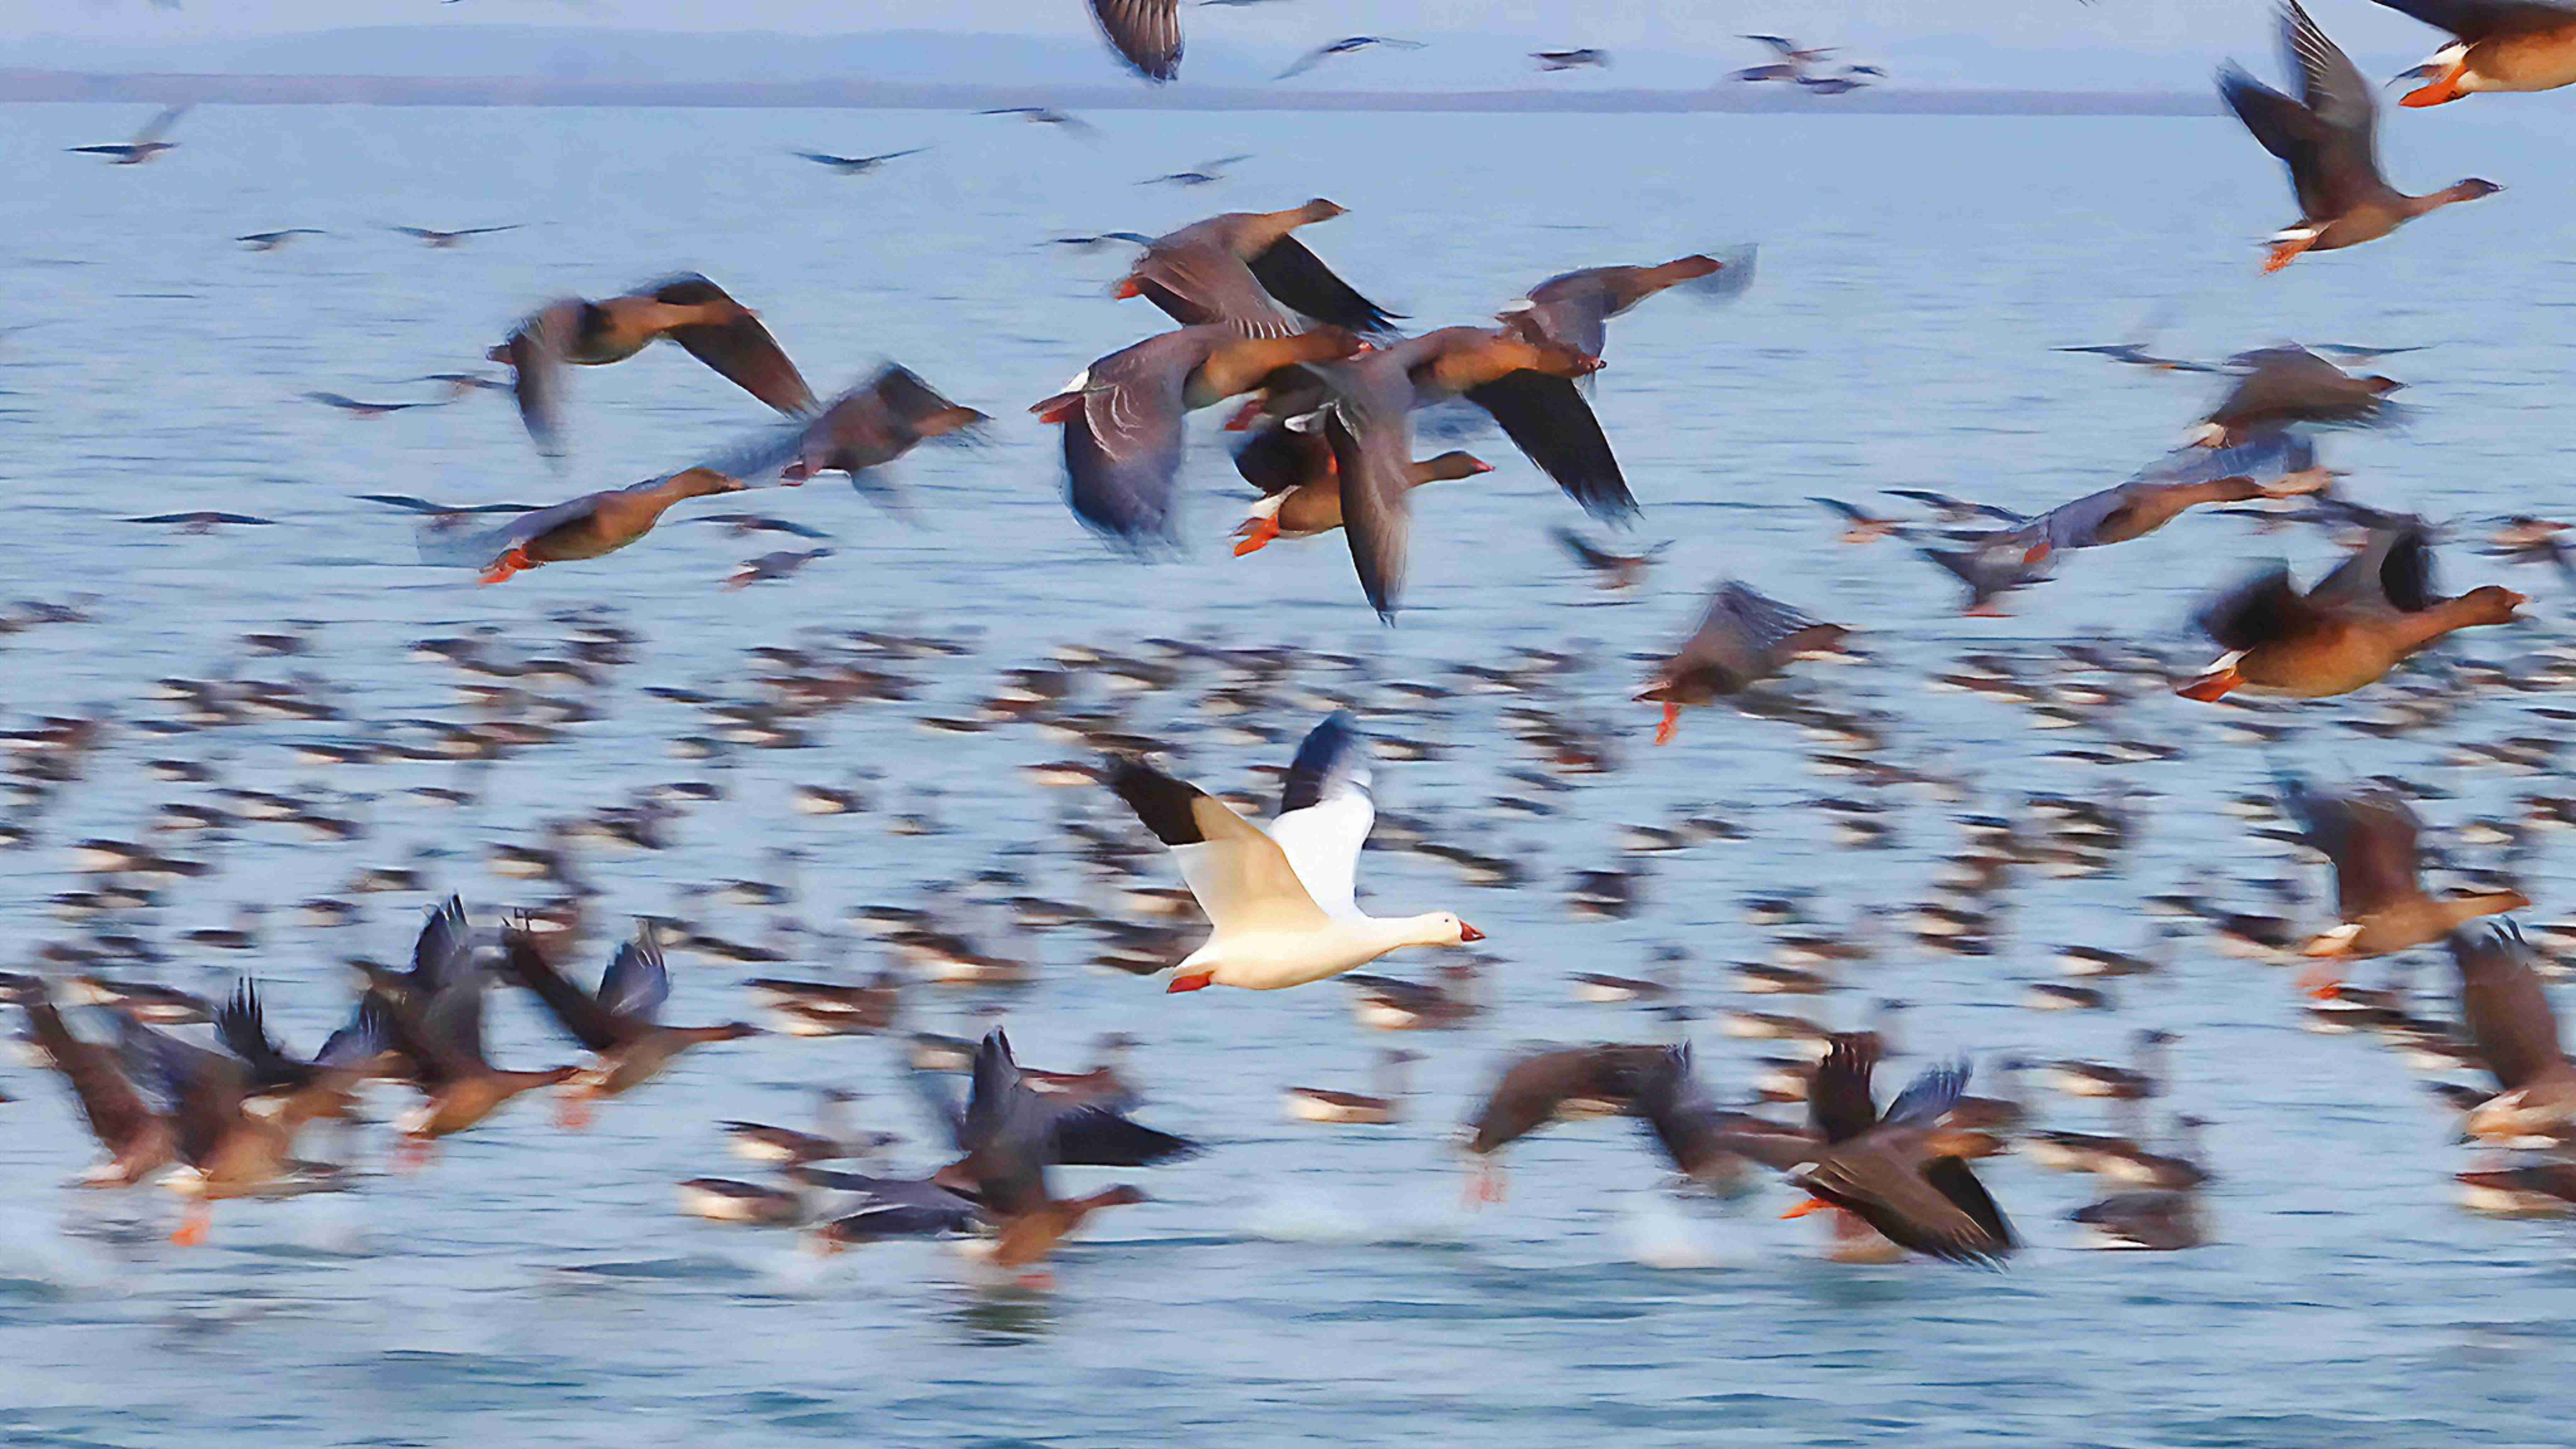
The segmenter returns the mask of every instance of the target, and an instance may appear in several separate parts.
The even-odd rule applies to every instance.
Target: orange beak
[[[1461,942],[1469,943],[1478,942],[1485,939],[1486,934],[1471,925],[1461,922]]]
[[[1821,1198],[1811,1197],[1781,1215],[1783,1220],[1802,1217],[1814,1212],[1832,1208],[1832,1204]]]
[[[1213,983],[1213,973],[1204,971],[1175,976],[1166,988],[1168,994],[1195,991],[1207,988]]]

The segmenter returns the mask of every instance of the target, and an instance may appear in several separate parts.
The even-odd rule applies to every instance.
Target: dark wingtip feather
[[[1157,838],[1166,847],[1199,844],[1205,839],[1194,816],[1193,805],[1200,792],[1195,787],[1166,774],[1133,757],[1119,757],[1110,768],[1110,786]]]

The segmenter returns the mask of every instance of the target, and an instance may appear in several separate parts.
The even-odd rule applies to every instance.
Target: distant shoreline
[[[1243,87],[983,86],[843,80],[768,83],[620,82],[526,78],[110,73],[0,69],[0,102],[179,103],[282,105],[633,107],[784,109],[963,109],[1042,104],[1072,110],[1431,112],[2204,116],[2219,112],[2211,97],[2184,93],[1869,89],[1831,98],[1743,85],[1704,90],[1505,90],[1442,92],[1301,91]]]

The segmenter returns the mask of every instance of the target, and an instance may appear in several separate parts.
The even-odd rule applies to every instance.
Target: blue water
[[[2139,898],[2199,876],[2323,875],[2219,808],[2269,767],[2209,711],[2149,690],[2093,728],[2043,732],[2017,707],[1924,688],[1963,651],[2045,657],[2059,641],[2137,640],[2185,661],[2190,602],[2255,559],[2327,560],[2324,543],[2205,517],[2069,564],[2010,621],[1959,620],[1951,582],[1890,544],[1848,549],[1804,495],[1930,486],[2033,509],[2114,481],[2170,444],[2206,405],[2205,379],[2143,377],[2050,347],[2119,339],[2161,314],[2163,349],[2212,356],[2289,337],[2400,346],[2410,427],[2334,441],[2360,497],[2445,518],[2566,506],[2557,409],[2569,378],[2565,101],[2492,99],[2388,122],[2391,171],[2414,190],[2479,173],[2513,188],[2369,247],[2258,277],[2256,240],[2292,217],[2277,169],[2224,120],[1103,114],[1098,144],[993,119],[920,113],[203,109],[142,169],[57,153],[131,131],[127,108],[0,107],[13,181],[0,357],[0,569],[11,597],[78,600],[88,617],[0,639],[11,718],[107,708],[126,724],[0,867],[9,960],[75,934],[43,902],[76,884],[68,842],[140,835],[160,801],[209,797],[136,768],[166,754],[219,760],[231,786],[310,791],[372,831],[325,846],[273,825],[166,847],[220,864],[137,928],[173,936],[412,857],[488,914],[531,891],[486,873],[485,848],[673,779],[725,781],[659,854],[585,856],[608,924],[803,849],[794,917],[815,928],[1008,862],[1041,894],[1092,900],[1053,818],[1115,803],[1037,787],[1016,768],[1079,751],[1030,727],[927,733],[1060,644],[1136,653],[1153,637],[1361,654],[1364,675],[1306,668],[1232,736],[1198,710],[1210,665],[1160,693],[1083,685],[1211,785],[1256,787],[1330,699],[1439,754],[1379,768],[1380,801],[1530,870],[1521,890],[1469,887],[1438,860],[1381,846],[1364,860],[1364,901],[1383,913],[1452,907],[1491,935],[1497,1008],[1470,1031],[1428,1036],[1403,1126],[1324,1130],[1280,1121],[1284,1085],[1361,1085],[1382,1038],[1353,1027],[1341,987],[1176,998],[1088,969],[1076,935],[996,940],[1045,964],[1003,1007],[1024,1061],[1072,1068],[1102,1030],[1138,1033],[1148,1120],[1207,1139],[1206,1157],[1142,1175],[1155,1201],[1096,1218],[1043,1293],[999,1291],[936,1245],[815,1258],[794,1239],[680,1217],[674,1180],[730,1173],[716,1119],[805,1120],[809,1086],[853,1085],[923,1168],[936,1158],[887,1041],[766,1038],[702,1052],[574,1138],[532,1103],[453,1143],[430,1172],[323,1199],[223,1207],[210,1248],[168,1247],[169,1204],[65,1189],[90,1152],[60,1085],[12,1065],[0,1129],[0,1441],[92,1445],[520,1443],[576,1435],[654,1444],[1654,1443],[2418,1446],[2565,1442],[2571,1296],[2565,1227],[2473,1219],[2452,1205],[2453,1123],[2369,1040],[2307,1033],[2287,972],[2216,956],[2196,937],[2111,1013],[2038,1015],[2017,1004],[2057,943],[2136,946]],[[1768,954],[1739,898],[1807,888],[1833,925],[1924,900],[1961,810],[2131,788],[2140,833],[2108,875],[2019,878],[1994,956],[1939,956],[1890,933],[1825,1012],[1848,1025],[1875,994],[1916,1002],[1905,1044],[1926,1054],[2118,1057],[2139,1025],[2178,1031],[2172,1105],[2210,1117],[2212,1246],[2180,1255],[2080,1254],[2064,1217],[2093,1187],[2005,1157],[1980,1168],[2032,1245],[2007,1272],[1833,1265],[1779,1188],[1723,1210],[1670,1198],[1648,1148],[1620,1122],[1556,1128],[1517,1147],[1509,1203],[1462,1213],[1454,1125],[1515,1043],[1661,1035],[1651,1017],[1567,1000],[1571,971],[1642,971],[1652,945],[1682,944],[1702,1013],[1732,1005],[1727,964]],[[1346,277],[1426,325],[1477,319],[1554,270],[1758,242],[1759,284],[1723,311],[1667,296],[1615,324],[1596,398],[1666,562],[1625,601],[1591,591],[1544,535],[1573,510],[1490,432],[1496,475],[1419,494],[1408,611],[1393,631],[1368,616],[1335,540],[1230,557],[1235,485],[1205,417],[1190,467],[1189,558],[1148,569],[1102,550],[1063,511],[1048,434],[1020,410],[1157,319],[1103,295],[1118,262],[1046,246],[1054,234],[1138,229],[1319,194],[1352,208],[1310,240]],[[551,477],[497,397],[354,423],[298,395],[422,398],[548,296],[609,290],[700,268],[758,309],[821,389],[895,358],[998,420],[980,447],[923,450],[899,467],[909,522],[825,483],[748,502],[831,532],[838,551],[786,586],[718,587],[762,542],[674,522],[627,553],[482,589],[415,563],[408,524],[353,493],[539,501],[666,472],[760,427],[760,410],[671,348],[573,378],[574,464]],[[1662,751],[1627,694],[1726,574],[1857,630],[1868,662],[1807,674],[1814,697],[1875,716],[1888,760],[1974,780],[1973,806],[1892,791],[1892,848],[1837,846],[1807,800],[1860,790],[1807,767],[1824,745],[1784,723],[1702,712]],[[452,672],[406,646],[486,627],[527,655],[559,651],[563,609],[602,604],[646,639],[584,723],[479,775],[484,804],[450,813],[405,794],[455,766],[306,764],[290,747],[464,715]],[[743,751],[720,770],[669,753],[701,720],[645,685],[751,692],[744,651],[857,629],[937,635],[965,653],[889,662],[920,694],[819,718],[809,750]],[[2314,706],[2272,758],[2332,776],[2404,773],[2448,791],[2423,811],[2452,827],[2555,784],[2457,765],[2450,746],[2553,727],[2506,695],[2394,740],[2350,730],[2386,697]],[[343,956],[400,954],[428,897],[391,894],[338,933],[272,917],[256,966],[281,1033],[308,1047],[345,1007]],[[346,719],[152,736],[154,679],[309,675]],[[1656,860],[1631,919],[1573,919],[1565,877],[1617,862],[1616,827],[1714,808],[1750,836]],[[1544,797],[1544,817],[1494,807],[1534,758],[1503,717],[1530,706],[1616,730],[1619,768]],[[1583,667],[1537,696],[1392,691],[1533,647],[1576,651]],[[2517,569],[2537,619],[2452,652],[2513,665],[2565,631],[2561,585]],[[679,956],[673,1020],[747,1015],[741,967]],[[876,808],[836,821],[792,815],[786,790],[868,772]],[[193,538],[111,520],[194,507],[256,512],[281,526]],[[493,1008],[503,1062],[569,1059],[523,1000]],[[2048,755],[2115,735],[2181,747],[2177,761],[2110,769]],[[1231,152],[1257,153],[1230,184],[1175,196],[1136,180]],[[1695,1023],[1703,1074],[1732,1096],[1760,1052]],[[2522,875],[2544,919],[2569,905],[2570,856],[2545,842]],[[983,999],[922,986],[907,1026],[970,1030]],[[784,152],[936,149],[846,181]],[[306,658],[242,660],[239,634],[311,624]],[[525,226],[432,252],[382,226]],[[246,958],[183,955],[170,980],[211,992]],[[332,233],[257,255],[228,238],[291,225]],[[767,913],[707,905],[723,935],[762,938]],[[2048,1125],[2090,1127],[2098,1110],[2049,1098]],[[892,834],[900,810],[927,810],[938,834]],[[2459,587],[2501,567],[2453,549]]]

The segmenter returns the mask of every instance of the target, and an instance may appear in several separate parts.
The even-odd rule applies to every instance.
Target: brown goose
[[[1031,407],[1042,421],[1062,424],[1069,505],[1086,527],[1129,546],[1140,548],[1177,543],[1176,490],[1184,446],[1184,414],[1261,386],[1277,369],[1355,355],[1367,345],[1348,328],[1324,327],[1308,332],[1274,336],[1231,323],[1186,326],[1148,339],[1095,361],[1060,392]]]
[[[1510,1143],[1553,1122],[1623,1114],[1631,1110],[1648,1075],[1668,1053],[1668,1047],[1641,1044],[1604,1043],[1585,1047],[1536,1051],[1519,1058],[1506,1069],[1470,1121],[1471,1134],[1465,1148],[1477,1165],[1466,1194],[1470,1202],[1500,1202],[1504,1195],[1504,1181],[1494,1155]]]
[[[1738,290],[1750,276],[1749,256],[1732,265],[1711,256],[1693,254],[1651,266],[1609,266],[1570,271],[1547,279],[1496,315],[1506,328],[1533,341],[1559,342],[1591,356],[1601,356],[1606,343],[1606,322],[1667,289],[1712,278],[1724,278],[1728,292]]]
[[[1870,1087],[1879,1049],[1874,1038],[1856,1033],[1836,1036],[1810,1092],[1811,1114],[1825,1145],[1814,1165],[1792,1179],[1814,1195],[1786,1217],[1832,1206],[1858,1217],[1903,1248],[1955,1261],[1997,1263],[2017,1246],[2007,1219],[1962,1158],[1938,1153],[1933,1142],[1940,1119],[1963,1092],[1969,1073],[1964,1065],[1930,1068],[1879,1114]]]
[[[1581,567],[1592,572],[1596,587],[1605,592],[1621,592],[1639,585],[1669,546],[1669,542],[1655,545],[1641,554],[1621,554],[1596,544],[1569,528],[1560,526],[1551,529],[1551,535],[1565,552]]]
[[[1738,582],[1728,581],[1719,587],[1695,632],[1658,670],[1654,681],[1634,698],[1663,705],[1663,716],[1655,738],[1658,745],[1671,742],[1684,706],[1702,706],[1776,674],[1793,660],[1813,655],[1837,653],[1849,631],[1841,626],[1818,622]]]
[[[1237,471],[1265,493],[1236,530],[1238,557],[1257,551],[1276,539],[1302,539],[1341,529],[1344,523],[1339,475],[1329,444],[1318,431],[1299,432],[1283,423],[1270,425],[1254,435],[1236,455]],[[1491,465],[1469,453],[1454,450],[1411,464],[1407,485],[1417,488],[1433,482],[1460,480],[1492,471]]]
[[[2471,1112],[2468,1130],[2477,1137],[2557,1135],[2576,1112],[2576,1068],[2564,1053],[2553,1008],[2532,966],[2532,953],[2510,921],[2499,928],[2462,929],[2451,936],[2448,944],[2460,977],[2461,1017],[2477,1056],[2487,1065],[2500,1093]]]
[[[1106,1104],[1074,1102],[1034,1090],[1020,1073],[1004,1033],[996,1027],[977,1046],[970,1097],[962,1112],[942,1102],[964,1157],[925,1180],[871,1179],[804,1169],[804,1180],[866,1192],[861,1209],[826,1228],[826,1243],[867,1241],[887,1236],[944,1234],[981,1220],[996,1229],[984,1255],[999,1268],[1028,1269],[1050,1255],[1055,1245],[1101,1208],[1146,1201],[1142,1190],[1123,1184],[1079,1198],[1057,1198],[1049,1186],[1047,1168],[1057,1164],[1144,1166],[1192,1154],[1195,1145],[1129,1121]],[[1023,1282],[1043,1283],[1043,1275],[1024,1275]]]
[[[1491,415],[1521,450],[1595,517],[1619,521],[1637,508],[1595,415],[1572,380],[1598,369],[1600,360],[1561,345],[1478,328],[1454,326],[1406,339],[1327,373],[1334,400],[1325,415],[1324,434],[1336,460],[1347,536],[1363,591],[1382,618],[1392,620],[1401,592],[1409,540],[1413,410],[1462,395]]]
[[[2277,566],[2238,585],[2203,609],[2198,625],[2227,652],[2177,694],[2206,703],[2241,688],[2305,699],[2347,694],[2379,680],[2400,663],[2457,629],[2514,622],[2526,596],[2493,584],[2444,599],[2431,589],[2431,552],[2420,524],[2374,532],[2368,544],[2303,596],[2297,591],[2286,568]]]
[[[430,515],[422,521],[418,535],[424,559],[478,568],[483,584],[494,584],[546,564],[595,558],[623,549],[653,530],[665,512],[686,499],[743,491],[747,484],[708,468],[690,468],[669,476],[583,496],[530,512],[488,530],[460,535],[461,514]]]
[[[1113,292],[1120,299],[1143,295],[1184,327],[1229,321],[1257,335],[1286,336],[1297,329],[1278,309],[1282,306],[1317,323],[1370,332],[1386,331],[1397,317],[1356,292],[1292,235],[1298,228],[1344,215],[1346,209],[1319,197],[1288,211],[1224,213],[1143,242],[1147,250]]]
[[[658,1015],[670,992],[669,978],[654,927],[649,921],[639,923],[636,939],[622,944],[603,974],[597,992],[585,992],[555,969],[524,925],[503,928],[504,957],[510,974],[535,994],[565,1031],[597,1057],[596,1065],[575,1075],[562,1115],[565,1126],[585,1125],[590,1101],[621,1094],[659,1075],[678,1054],[702,1044],[735,1040],[759,1034],[758,1028],[739,1022],[697,1028],[661,1025]]]
[[[311,1079],[274,1101],[269,1111],[247,1109],[249,1081],[240,1062],[162,1035],[127,1017],[118,1018],[125,1056],[171,1105],[170,1117],[182,1166],[169,1183],[188,1203],[171,1242],[192,1247],[206,1241],[215,1200],[289,1196],[338,1186],[342,1170],[332,1165],[301,1161],[293,1156],[295,1138],[313,1118],[340,1110],[376,1047],[371,1037],[350,1040],[347,1059],[324,1064]]]
[[[493,1066],[485,1052],[482,1025],[487,976],[475,957],[472,928],[459,899],[452,897],[429,915],[415,944],[411,968],[400,973],[360,962],[368,981],[368,996],[381,1014],[382,1039],[404,1062],[403,1075],[422,1093],[423,1101],[394,1121],[403,1138],[394,1165],[408,1169],[426,1165],[432,1142],[476,1126],[520,1094],[569,1080],[577,1069],[506,1070]]]
[[[906,368],[889,366],[870,382],[839,397],[807,425],[780,477],[792,486],[825,472],[849,474],[854,486],[868,489],[868,471],[897,459],[921,442],[947,437],[988,420],[980,411],[949,402]]]
[[[2404,223],[2448,204],[2486,197],[2502,188],[2474,177],[2421,197],[2396,191],[2381,174],[2375,144],[2376,104],[2367,81],[2294,0],[2285,0],[2282,13],[2284,45],[2292,67],[2302,78],[2298,101],[2267,87],[2231,63],[2219,76],[2220,93],[2254,137],[2287,166],[2301,211],[2299,223],[2275,235],[2264,271],[2278,271],[2305,251],[2343,249],[2384,237]]]
[[[2457,39],[2397,78],[2429,82],[2401,98],[2400,105],[2418,108],[2443,104],[2473,93],[2543,91],[2576,83],[2576,9],[2543,0],[2376,0],[2381,4],[2453,34]]]
[[[804,379],[757,316],[704,276],[684,274],[625,295],[595,300],[572,298],[551,303],[539,310],[489,353],[491,360],[509,363],[515,371],[514,391],[526,427],[542,452],[551,457],[561,454],[560,372],[563,365],[608,365],[633,357],[656,340],[667,337],[722,376],[781,413],[798,416],[813,411],[817,401]]]
[[[2159,531],[2188,509],[2205,505],[2285,498],[2320,491],[2328,480],[2321,474],[2268,487],[2245,474],[2212,478],[2136,479],[2058,506],[2035,519],[2014,538],[2028,543],[2023,562],[2036,565],[2058,551],[2094,548],[2132,541]]]
[[[2440,939],[2477,917],[2525,908],[2530,902],[2517,891],[2484,891],[2438,900],[2427,895],[2419,881],[2419,820],[2402,799],[2382,788],[2347,795],[2312,788],[2297,776],[2284,776],[2279,784],[2283,808],[2304,830],[2309,844],[2327,856],[2335,871],[2338,913],[2344,924],[2311,940],[2302,951],[2311,958],[2357,959],[2392,954]],[[2321,988],[2331,978],[2331,969],[2322,969],[2312,984]]]
[[[39,1050],[71,1087],[92,1132],[109,1155],[79,1179],[84,1187],[127,1187],[146,1180],[177,1160],[177,1135],[172,1123],[144,1100],[111,1048],[84,1040],[70,1031],[42,980],[30,979],[16,990]]]
[[[2234,360],[2240,376],[2188,441],[2206,448],[2236,448],[2297,424],[2367,423],[2385,415],[2387,394],[2404,388],[2399,381],[2379,375],[2354,376],[2306,347],[2285,345],[2254,350]],[[2299,465],[2303,470],[2313,466],[2313,459]]]

